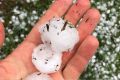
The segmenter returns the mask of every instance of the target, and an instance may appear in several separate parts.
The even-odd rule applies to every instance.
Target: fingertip
[[[56,1],[52,4],[54,5],[51,5],[50,10],[52,10],[52,11],[60,16],[63,16],[64,14],[67,10],[72,4],[72,0],[54,0]]]
[[[100,12],[99,10],[95,8],[92,8],[88,10],[86,14],[86,15],[83,16],[88,17],[95,20],[99,21],[100,19],[100,15],[101,17]]]
[[[99,46],[99,42],[97,38],[93,36],[88,36],[86,39],[86,43],[92,47],[97,48]]]
[[[92,8],[88,10],[81,21],[78,28],[77,28],[80,34],[79,34],[81,37],[80,42],[82,42],[87,36],[91,34],[96,27],[98,23],[100,20],[100,14],[99,10],[95,9],[96,8]]]
[[[72,23],[74,25],[78,24],[79,19],[83,16],[85,12],[89,9],[91,5],[90,6],[90,1],[88,0],[77,0],[70,8],[66,14],[65,17],[65,19]]]

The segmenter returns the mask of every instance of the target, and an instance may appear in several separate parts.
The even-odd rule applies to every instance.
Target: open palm
[[[72,4],[72,0],[55,0],[55,1],[47,11],[44,16],[40,19],[32,30],[28,35],[24,41],[5,59],[1,61],[0,62],[0,80],[20,80],[27,76],[28,75],[38,70],[33,66],[31,59],[32,52],[35,47],[42,42],[40,38],[40,34],[38,31],[38,27],[50,19],[55,16],[58,17],[62,17],[64,14],[65,19],[69,21],[75,25],[78,24],[78,26],[77,28],[79,32],[80,37],[80,41],[79,44],[77,44],[74,50],[70,54],[66,53],[64,53],[63,58],[63,62],[60,71],[50,75],[55,79],[53,80],[76,80],[78,79],[80,74],[83,72],[92,56],[93,56],[99,44],[98,40],[95,37],[91,36],[91,34],[99,21],[100,16],[99,11],[93,8],[90,8],[90,1],[88,0],[79,0],[74,4]],[[0,22],[0,45],[2,45],[4,37],[3,28],[2,24]],[[79,20],[81,20],[79,25],[78,22]],[[66,12],[67,10],[67,14]]]

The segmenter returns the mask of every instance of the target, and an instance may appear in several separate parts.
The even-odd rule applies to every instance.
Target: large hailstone
[[[44,44],[46,44],[51,47],[53,51],[57,52],[61,52],[61,53],[65,51],[71,51],[75,45],[79,40],[79,35],[77,29],[71,24],[61,18],[53,18],[53,19],[46,23],[47,24],[42,25],[41,29],[40,27],[41,38]]]
[[[62,60],[61,62],[62,54],[58,53],[56,53],[52,52],[52,51],[47,45],[43,44],[42,44],[40,45],[34,49],[32,56],[32,61],[35,66],[40,72],[45,73],[53,73],[59,70],[60,67],[61,65]]]

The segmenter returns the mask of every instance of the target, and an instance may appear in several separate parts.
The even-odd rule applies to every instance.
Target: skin
[[[2,46],[4,41],[5,35],[3,24],[0,22],[0,48]]]
[[[73,4],[71,8],[68,7],[72,4],[72,0],[56,0],[52,5],[47,11],[45,15],[41,18],[40,19],[31,31],[23,42],[4,60],[0,61],[0,80],[20,80],[24,78],[26,76],[38,70],[34,67],[31,61],[31,55],[33,50],[38,44],[42,43],[41,41],[40,34],[38,31],[38,27],[42,24],[50,19],[55,16],[58,17],[60,17],[64,15],[65,19],[76,25],[79,20],[83,17],[80,23],[77,28],[79,32],[80,37],[80,41],[79,42],[75,47],[71,53],[68,52],[64,53],[63,58],[63,62],[60,71],[49,75],[55,80],[77,80],[81,74],[85,69],[88,64],[90,59],[91,59],[99,45],[99,43],[97,39],[91,35],[95,27],[99,21],[100,17],[100,15],[99,11],[94,8],[91,8],[90,5],[90,1],[88,0],[78,0],[77,3]],[[4,39],[4,35],[3,26],[0,22],[0,45],[2,45]],[[65,12],[68,11],[67,13]]]

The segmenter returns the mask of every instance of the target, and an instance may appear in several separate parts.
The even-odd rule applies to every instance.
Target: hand
[[[95,52],[98,47],[99,43],[97,39],[95,37],[91,36],[91,34],[99,21],[100,16],[99,11],[93,8],[90,8],[90,4],[89,0],[78,0],[77,3],[73,4],[71,8],[68,7],[72,4],[72,0],[56,0],[52,5],[49,10],[47,10],[46,14],[41,18],[29,34],[23,42],[4,60],[0,61],[0,80],[20,80],[27,76],[28,75],[38,70],[34,67],[31,61],[31,57],[33,49],[39,44],[42,42],[40,38],[40,35],[38,31],[38,27],[42,24],[50,19],[54,16],[60,17],[64,15],[65,15],[65,19],[76,25],[78,21],[82,18],[78,28],[77,26],[77,28],[79,32],[80,37],[80,41],[78,45],[76,45],[76,46],[72,53],[64,53],[62,67],[60,71],[50,75],[55,79],[53,80],[76,80],[78,79],[80,74],[83,72],[92,56],[93,56]],[[0,23],[0,45],[2,44],[3,40],[2,40],[4,36],[2,26]],[[68,12],[69,13],[65,14],[67,10]]]

